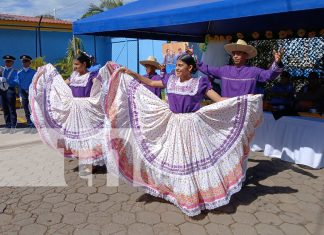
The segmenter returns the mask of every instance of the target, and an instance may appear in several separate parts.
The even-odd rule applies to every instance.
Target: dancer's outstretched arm
[[[222,97],[218,94],[218,93],[211,89],[206,92],[206,96],[212,100],[214,102],[219,102],[224,100],[228,98]]]
[[[70,85],[70,79],[66,79],[64,80],[67,85]]]
[[[164,86],[161,80],[152,80],[146,77],[142,76],[139,74],[133,71],[126,68],[121,68],[120,71],[130,75],[131,76],[138,80],[142,83],[151,87],[164,88]]]

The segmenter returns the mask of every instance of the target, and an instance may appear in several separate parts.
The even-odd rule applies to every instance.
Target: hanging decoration
[[[291,29],[282,30],[278,31],[275,32],[271,30],[261,31],[255,31],[251,33],[246,33],[238,32],[234,34],[230,35],[213,35],[207,34],[205,37],[205,42],[200,44],[199,46],[201,51],[204,52],[207,50],[209,42],[213,41],[216,42],[227,42],[229,43],[237,40],[238,39],[243,39],[247,41],[256,40],[265,40],[277,39],[300,38],[305,38],[324,37],[324,28],[323,28],[319,30],[310,30],[306,31],[305,29],[301,28],[299,29],[294,31]]]

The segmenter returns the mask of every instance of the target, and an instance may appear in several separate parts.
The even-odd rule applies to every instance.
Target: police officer
[[[1,96],[4,115],[6,126],[5,133],[14,133],[17,124],[16,101],[16,87],[18,87],[17,74],[17,70],[14,69],[13,66],[15,59],[16,58],[10,55],[5,55],[4,57],[3,55],[4,65],[5,65],[2,74],[3,79],[0,91]]]
[[[0,111],[2,111],[3,110],[2,105],[1,91],[1,87],[3,87],[4,83],[3,85],[4,81],[3,83],[4,78],[2,76],[4,68],[1,66],[0,67]]]
[[[33,128],[34,126],[31,120],[30,116],[29,101],[28,97],[29,91],[29,87],[32,81],[33,77],[36,72],[34,69],[30,68],[31,63],[32,59],[29,55],[21,55],[20,58],[23,68],[19,71],[17,76],[18,78],[19,89],[19,93],[22,103],[24,109],[25,115],[27,122],[28,127]]]

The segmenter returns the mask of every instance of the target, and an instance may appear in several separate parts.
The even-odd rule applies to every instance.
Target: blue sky
[[[73,21],[81,17],[87,10],[90,4],[93,3],[99,6],[100,0],[22,0],[1,0],[0,9],[0,13],[21,15],[28,16],[35,16],[43,14],[49,14],[53,15],[55,10],[57,18],[68,20],[72,20]],[[124,0],[126,4],[135,0]]]
[[[74,21],[81,17],[87,10],[92,2],[93,3],[99,6],[100,0],[0,0],[0,13],[30,16],[35,16],[45,14],[49,14],[53,15],[55,10],[57,18],[61,19]],[[133,41],[126,47],[124,42],[122,43],[115,43],[113,47],[112,59],[134,70],[137,68],[137,56],[132,56],[131,52],[135,52],[137,48]],[[140,60],[146,59],[150,55],[157,57],[158,61],[162,62],[162,44],[166,42],[164,41],[140,40]],[[124,0],[124,3],[132,2],[137,0]],[[144,67],[140,66],[141,73],[144,73]],[[116,41],[121,41],[125,39],[117,38]],[[127,56],[127,48],[129,49],[129,56]]]

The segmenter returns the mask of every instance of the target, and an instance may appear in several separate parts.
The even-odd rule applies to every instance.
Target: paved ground
[[[249,235],[254,234],[271,235],[290,234],[294,235],[314,234],[319,235],[324,234],[324,169],[315,170],[274,159],[264,157],[259,153],[252,153],[249,161],[248,178],[248,184],[232,198],[230,204],[212,211],[208,211],[194,218],[190,218],[181,213],[179,209],[165,201],[144,194],[141,190],[122,183],[118,186],[108,187],[106,182],[111,183],[111,177],[106,175],[103,169],[97,169],[91,180],[79,178],[77,170],[77,161],[64,160],[60,155],[41,143],[37,134],[25,134],[21,130],[14,134],[0,134],[0,234],[112,234],[220,234],[224,235],[231,234]]]

